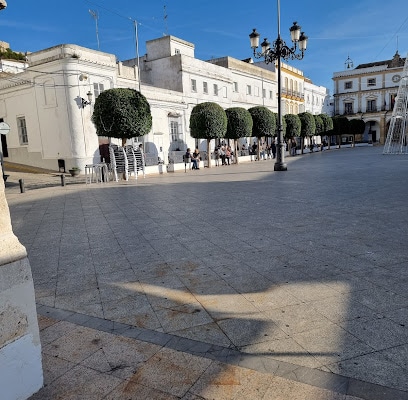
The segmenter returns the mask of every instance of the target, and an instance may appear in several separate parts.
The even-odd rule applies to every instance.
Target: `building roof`
[[[358,65],[355,69],[361,69],[368,68],[376,66],[382,66],[384,65],[388,67],[386,68],[392,68],[403,67],[405,62],[405,58],[401,58],[397,50],[394,56],[391,60],[389,60],[379,61],[370,63],[362,64]]]

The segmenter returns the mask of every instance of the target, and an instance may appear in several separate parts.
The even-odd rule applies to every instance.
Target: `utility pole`
[[[96,30],[96,34],[97,42],[98,52],[100,49],[99,35],[98,30],[98,20],[99,16],[97,11],[91,10],[89,8],[89,12],[94,19],[95,20]]]

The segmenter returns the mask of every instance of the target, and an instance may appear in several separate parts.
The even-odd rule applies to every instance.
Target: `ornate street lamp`
[[[282,125],[281,94],[281,58],[285,60],[294,59],[302,60],[307,46],[307,36],[301,31],[301,27],[295,21],[290,29],[291,39],[293,43],[293,47],[288,47],[285,42],[280,38],[280,0],[277,0],[278,16],[278,38],[271,45],[266,38],[264,40],[261,45],[261,52],[258,52],[260,34],[254,28],[252,33],[249,35],[251,47],[255,58],[263,58],[266,64],[277,61],[278,75],[278,125],[277,158],[274,167],[275,171],[287,171],[287,166],[284,161],[284,153],[285,155]]]

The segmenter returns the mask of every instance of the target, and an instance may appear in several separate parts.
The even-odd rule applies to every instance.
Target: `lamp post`
[[[288,47],[285,42],[280,36],[280,0],[277,0],[278,18],[278,35],[276,40],[271,45],[266,38],[264,40],[261,45],[261,52],[258,52],[260,34],[254,28],[252,33],[249,35],[251,47],[255,58],[264,58],[264,62],[267,64],[277,61],[278,75],[278,125],[277,158],[274,167],[274,171],[287,171],[287,164],[284,162],[285,146],[283,138],[282,123],[281,96],[281,58],[285,60],[294,59],[302,60],[307,44],[307,36],[301,31],[301,27],[295,21],[290,29],[291,39],[293,43],[293,47]]]

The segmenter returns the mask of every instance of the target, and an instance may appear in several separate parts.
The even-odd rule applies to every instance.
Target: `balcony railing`
[[[285,96],[290,96],[302,99],[304,99],[304,94],[300,92],[292,90],[286,88],[282,88],[282,94],[287,95]]]

